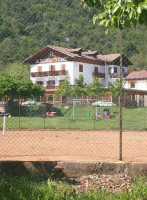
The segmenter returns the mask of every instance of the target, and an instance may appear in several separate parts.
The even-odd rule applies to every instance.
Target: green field
[[[99,130],[101,129],[106,130],[115,129],[119,129],[119,107],[109,107],[110,113],[110,115],[116,115],[115,118],[110,119],[98,118],[96,121],[95,112],[95,107],[80,106],[76,106],[74,112],[74,119],[72,116],[73,108],[69,106],[65,106],[65,107],[62,106],[57,109],[61,111],[62,116],[51,117],[47,117],[43,118],[43,117],[36,115],[35,117],[33,112],[29,112],[26,116],[15,116],[7,117],[6,120],[6,129],[85,129],[89,130],[88,129],[92,130],[93,129]],[[143,107],[145,108],[123,108],[123,129],[134,130],[147,130],[147,107]],[[3,125],[3,117],[1,117],[0,120],[0,129],[2,129]],[[98,111],[99,112],[103,113],[104,107],[100,107],[99,106]],[[89,118],[88,113],[92,113],[92,117]],[[116,113],[113,112],[118,112]]]

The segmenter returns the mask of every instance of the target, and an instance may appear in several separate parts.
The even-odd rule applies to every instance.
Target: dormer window
[[[49,58],[52,58],[53,56],[53,52],[51,50],[49,53]]]

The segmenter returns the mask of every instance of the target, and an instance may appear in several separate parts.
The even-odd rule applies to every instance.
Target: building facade
[[[126,76],[125,81],[126,82],[125,85],[126,90],[129,92],[128,98],[132,100],[130,101],[134,101],[137,105],[138,106],[147,106],[147,70],[143,70],[141,71],[134,71],[130,73]]]
[[[96,76],[107,89],[109,83],[115,81],[115,79],[120,77],[120,54],[101,55],[96,51],[91,51],[83,52],[81,48],[76,49],[72,49],[64,48],[56,46],[48,45],[23,61],[30,64],[30,78],[33,82],[41,85],[45,87],[46,92],[44,100],[46,102],[51,102],[53,103],[58,102],[62,102],[64,98],[55,97],[55,92],[58,88],[61,82],[67,79],[70,83],[71,87],[75,85],[75,78],[79,78],[79,75],[83,75],[84,80],[84,84],[90,84],[93,80],[93,76]],[[123,57],[123,76],[126,76],[128,72],[128,65],[132,64],[124,54]]]

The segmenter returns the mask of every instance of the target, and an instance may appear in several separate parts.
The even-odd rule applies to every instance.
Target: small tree
[[[87,85],[86,85],[85,89],[88,95],[92,95],[94,97],[102,95],[102,94],[104,91],[104,87],[100,82],[98,78],[94,76],[93,78],[93,82],[91,84]]]
[[[72,96],[76,97],[80,97],[86,95],[87,95],[87,93],[85,89],[84,79],[83,75],[80,75],[79,77],[75,79],[75,82],[76,84],[72,90]]]
[[[71,96],[71,91],[72,91],[69,81],[66,79],[65,81],[61,82],[59,87],[55,93],[56,96]]]
[[[119,97],[120,95],[121,87],[119,78],[118,80],[117,78],[114,82],[109,84],[108,89],[108,90],[113,97]],[[123,80],[122,87],[124,88],[125,83]],[[125,93],[123,89],[122,91],[122,95],[126,94]]]

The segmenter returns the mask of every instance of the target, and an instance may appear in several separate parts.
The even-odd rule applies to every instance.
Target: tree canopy
[[[105,27],[92,24],[92,16],[97,16],[99,5],[100,0],[86,1],[92,3],[93,1],[93,9],[88,9],[83,7],[79,0],[61,0],[50,0],[12,0],[0,0],[0,5],[0,70],[4,70],[13,63],[23,61],[24,59],[48,44],[72,48],[82,47],[83,51],[92,50],[96,50],[101,54],[119,53],[119,47],[118,43],[119,35],[119,30],[110,30],[109,34],[105,35]],[[147,68],[147,64],[145,56],[147,49],[146,40],[147,42],[147,36],[145,26],[137,25],[137,29],[131,28],[124,29],[124,39],[123,43],[124,47],[123,52],[133,63],[133,66],[129,67],[130,72],[135,69],[139,70]],[[109,1],[102,1],[103,3],[110,2],[111,4],[119,2],[115,0],[113,1],[107,0]],[[115,14],[117,18],[117,14],[122,9],[118,8]],[[121,7],[123,2],[128,2],[125,0],[121,0]],[[132,11],[130,15],[135,16],[134,11]],[[141,7],[141,12],[145,12],[143,8]],[[146,1],[138,1],[143,3]],[[112,23],[108,22],[108,26]],[[65,39],[69,37],[69,41]],[[15,67],[14,71],[18,71]],[[127,1],[130,2],[134,2],[131,0]],[[96,3],[97,7],[94,7]],[[138,6],[138,12],[140,9]]]
[[[35,84],[34,84],[29,80],[18,80],[11,75],[7,73],[3,72],[1,72],[0,75],[0,97],[2,97],[7,96],[11,98],[20,97],[24,97],[43,96],[45,94],[45,90],[42,86]]]
[[[136,27],[137,24],[145,24],[147,27],[147,0],[106,0],[108,1],[102,0],[81,0],[90,7],[94,7],[98,9],[99,10],[98,14],[95,14],[94,17],[94,22],[96,22],[98,21],[100,25],[103,25],[107,27],[117,28],[122,29],[125,27],[131,27],[132,24]]]
[[[92,83],[91,83],[87,85],[84,84],[84,78],[81,74],[79,77],[75,79],[75,81],[76,85],[73,87],[71,87],[69,82],[70,81],[66,80],[65,81],[61,83],[60,87],[58,88],[56,92],[56,96],[68,96],[77,97],[81,98],[80,97],[89,95],[93,96],[93,97],[102,95],[102,94],[104,91],[104,87],[99,81],[97,77],[93,77],[93,79]]]
[[[120,82],[120,81],[121,80],[117,79],[112,83],[110,83],[108,87],[108,91],[110,92],[111,96],[116,97],[120,96],[120,92],[122,91],[122,94],[124,94],[124,90],[123,89],[121,90],[121,88],[124,88],[125,83],[123,80],[122,85],[121,87]]]

